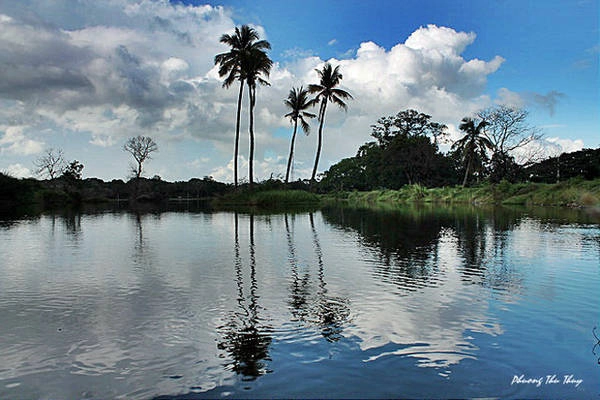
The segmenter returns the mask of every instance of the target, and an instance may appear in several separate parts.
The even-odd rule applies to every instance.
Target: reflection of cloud
[[[503,334],[502,328],[487,315],[489,311],[486,302],[475,302],[471,300],[485,296],[485,289],[476,285],[465,285],[462,281],[459,269],[461,265],[457,239],[451,231],[444,230],[437,247],[439,275],[437,275],[438,283],[435,287],[426,287],[403,297],[401,301],[394,300],[395,294],[384,289],[379,290],[384,299],[378,298],[376,303],[352,303],[356,315],[353,321],[354,328],[348,328],[349,332],[361,338],[360,348],[364,351],[386,348],[382,353],[371,356],[365,361],[371,361],[390,355],[403,355],[420,359],[418,366],[447,366],[458,363],[465,358],[475,358],[477,349],[467,336],[469,331],[492,335]],[[398,345],[398,350],[388,351],[390,343]]]
[[[45,377],[50,382],[43,388],[55,398],[77,398],[92,385],[107,379],[112,380],[111,388],[98,384],[104,391],[96,396],[111,398],[138,390],[137,395],[146,398],[166,393],[180,393],[194,386],[201,386],[203,391],[211,389],[228,377],[216,355],[214,340],[209,332],[214,328],[215,310],[220,310],[226,288],[199,270],[198,263],[202,259],[210,267],[228,262],[217,258],[222,241],[203,247],[206,241],[201,237],[190,238],[188,251],[182,252],[180,239],[190,227],[181,227],[180,215],[170,214],[159,221],[152,215],[141,216],[145,245],[153,248],[137,256],[137,264],[132,264],[132,251],[138,239],[138,228],[126,213],[82,216],[80,242],[75,246],[67,224],[61,223],[62,217],[44,216],[37,220],[12,225],[8,231],[0,229],[0,250],[3,260],[0,264],[3,279],[0,294],[0,311],[4,318],[0,328],[0,365],[12,367],[0,371],[0,380],[19,378],[23,385],[34,388],[38,381],[27,381],[28,374]],[[229,227],[228,215],[202,215],[202,223],[213,228],[209,230],[221,237],[227,236]],[[27,244],[27,250],[10,244],[13,240]],[[215,276],[222,278],[224,267],[215,269]],[[33,223],[39,240],[31,240]],[[207,296],[202,302],[197,301],[197,292]],[[48,267],[45,273],[40,272],[40,264]],[[167,378],[181,375],[180,380]],[[197,354],[203,355],[199,364]]]

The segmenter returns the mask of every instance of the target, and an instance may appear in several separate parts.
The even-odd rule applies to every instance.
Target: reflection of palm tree
[[[286,172],[285,183],[288,183],[293,158],[294,146],[298,124],[300,122],[302,130],[308,135],[310,131],[310,126],[304,118],[315,118],[314,114],[306,112],[305,110],[315,105],[316,99],[308,99],[309,92],[301,86],[299,89],[293,87],[290,91],[287,99],[283,102],[291,111],[283,117],[289,118],[294,125],[294,126]]]
[[[338,341],[342,336],[343,326],[349,318],[350,311],[347,304],[348,300],[340,297],[328,296],[328,292],[324,276],[324,266],[322,250],[315,226],[313,213],[309,213],[309,217],[310,223],[318,266],[318,276],[319,288],[316,294],[317,300],[316,312],[317,322],[321,327],[321,332],[328,342]]]
[[[272,340],[268,333],[272,330],[269,326],[261,325],[261,320],[258,314],[259,308],[257,290],[255,246],[254,239],[254,216],[250,215],[250,244],[249,248],[250,260],[250,288],[249,299],[247,303],[244,293],[244,287],[241,258],[239,253],[238,216],[236,212],[235,217],[235,243],[234,247],[236,276],[236,282],[238,289],[238,306],[240,311],[232,313],[229,323],[219,328],[223,331],[224,341],[219,344],[219,348],[228,352],[233,359],[229,364],[233,371],[242,375],[247,380],[253,380],[267,372],[265,360],[269,360],[268,349]]]
[[[322,134],[326,110],[328,102],[330,101],[345,110],[347,107],[343,100],[348,99],[352,99],[350,93],[335,87],[338,86],[343,77],[339,70],[339,65],[334,68],[328,63],[326,63],[321,70],[316,70],[319,76],[320,80],[319,84],[313,84],[309,85],[309,93],[317,93],[316,100],[321,100],[318,116],[319,123],[318,142],[315,161],[311,178],[311,182],[314,182],[318,166],[322,145]]]
[[[303,322],[305,321],[308,315],[308,300],[310,296],[309,279],[309,274],[305,273],[301,278],[298,269],[298,262],[291,232],[288,220],[288,216],[286,213],[284,217],[285,221],[286,233],[288,245],[289,256],[289,260],[291,268],[292,279],[290,287],[291,295],[288,303],[291,309],[291,312],[295,320]]]

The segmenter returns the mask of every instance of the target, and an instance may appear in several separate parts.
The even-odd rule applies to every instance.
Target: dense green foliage
[[[579,176],[585,179],[592,179],[600,177],[600,148],[598,149],[585,149],[570,153],[564,153],[557,157],[553,157],[535,164],[525,169],[524,174],[527,179],[536,182],[553,183],[562,180],[572,178]]]
[[[409,109],[393,116],[380,118],[372,128],[372,135],[377,141],[369,142],[360,147],[355,157],[345,159],[331,167],[329,171],[325,172],[321,184],[321,191],[350,190],[370,190],[380,188],[397,189],[405,185],[420,184],[427,186],[451,185],[459,182],[455,165],[457,161],[454,157],[445,157],[438,149],[437,140],[445,135],[445,125],[431,121],[431,116]]]
[[[377,140],[366,143],[359,148],[356,156],[344,159],[330,167],[323,175],[319,188],[321,192],[353,190],[363,191],[368,190],[399,189],[407,185],[421,185],[425,187],[438,187],[453,186],[459,183],[477,185],[484,182],[497,184],[503,181],[514,183],[531,181],[551,183],[579,176],[588,179],[600,178],[600,149],[593,150],[589,149],[566,154],[527,166],[519,165],[505,149],[495,150],[498,146],[486,136],[487,122],[483,120],[476,121],[470,118],[464,118],[459,128],[466,134],[456,142],[448,154],[441,153],[437,145],[439,139],[444,137],[446,127],[431,120],[431,116],[408,109],[393,116],[380,118],[372,128],[371,136]],[[515,138],[511,148],[518,148],[519,143],[527,142],[532,136],[523,139],[513,126],[509,139]],[[526,125],[525,132],[531,132],[532,128]],[[505,112],[514,113],[513,108]],[[520,113],[522,119],[527,114]]]
[[[48,180],[18,179],[0,173],[0,209],[9,209],[28,204],[35,204],[45,207],[55,207],[85,203],[113,201],[132,200],[137,190],[137,202],[150,201],[155,202],[193,198],[211,198],[222,195],[231,189],[229,185],[215,181],[209,177],[202,179],[193,178],[186,182],[166,182],[157,177],[152,179],[139,178],[139,180],[133,179],[127,182],[116,180],[105,182],[97,178],[77,179],[70,174],[64,174],[59,178]]]
[[[310,205],[320,205],[321,199],[317,194],[303,190],[290,190],[272,189],[270,190],[244,190],[230,193],[213,201],[213,204],[217,206],[239,206],[237,205],[275,208],[287,206]]]

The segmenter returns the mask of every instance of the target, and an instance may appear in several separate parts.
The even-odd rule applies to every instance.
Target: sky
[[[457,127],[463,117],[473,116],[479,109],[502,104],[528,109],[530,123],[541,129],[545,138],[537,144],[549,154],[600,147],[599,94],[599,0],[498,0],[494,1],[374,0],[241,1],[93,0],[0,0],[0,170],[16,177],[35,176],[35,162],[47,149],[61,149],[67,161],[77,160],[84,164],[83,176],[108,180],[129,178],[132,159],[122,148],[128,138],[139,135],[151,136],[160,148],[145,165],[145,176],[174,181],[208,176],[231,183],[237,87],[225,89],[214,65],[214,55],[229,50],[218,39],[244,23],[252,26],[273,46],[269,54],[274,62],[268,86],[258,88],[255,123],[256,141],[255,176],[258,180],[284,176],[292,130],[283,101],[292,87],[318,82],[315,70],[328,62],[339,66],[343,77],[341,87],[353,95],[346,112],[333,106],[328,107],[319,169],[321,173],[343,158],[354,156],[359,146],[370,140],[371,127],[378,119],[411,108],[430,115],[434,121],[447,124],[451,141],[461,137]],[[310,178],[317,142],[317,123],[313,121],[311,134],[297,137],[292,179]],[[240,146],[240,177],[246,177],[248,166],[247,101],[245,97]]]

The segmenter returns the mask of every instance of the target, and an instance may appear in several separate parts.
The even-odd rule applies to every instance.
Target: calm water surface
[[[252,214],[227,212],[163,212],[140,214],[117,211],[60,214],[0,221],[0,398],[39,399],[113,398],[296,397],[406,397],[599,398],[600,349],[596,346],[600,325],[600,230],[597,218],[576,210],[538,210],[408,209],[384,212],[344,209],[331,209],[309,213]]]

